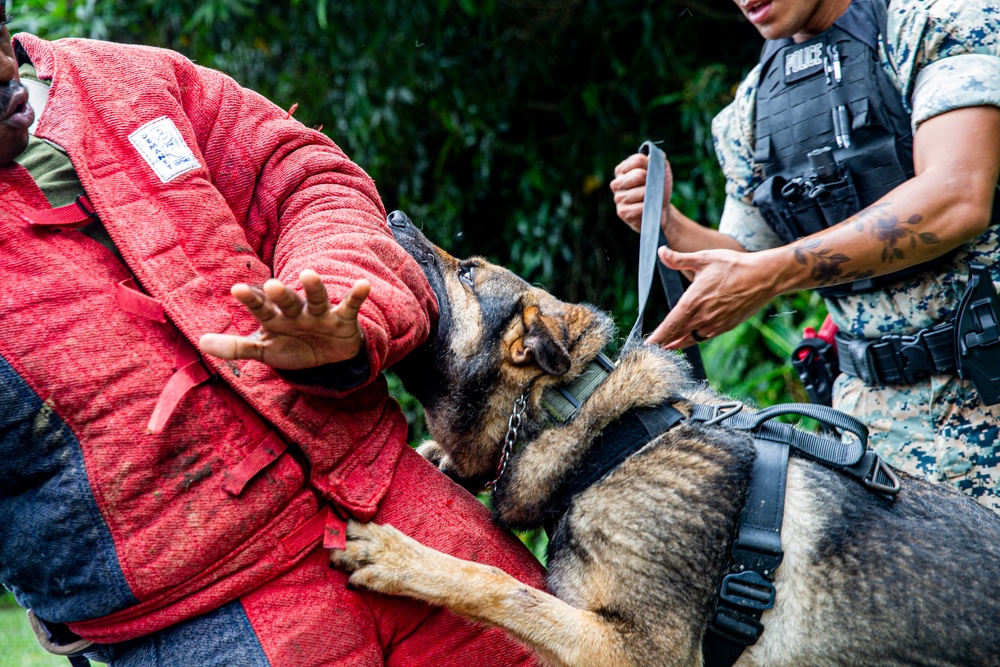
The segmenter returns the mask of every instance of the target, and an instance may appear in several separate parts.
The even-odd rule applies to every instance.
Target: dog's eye
[[[458,275],[461,282],[471,288],[475,288],[474,279],[474,265],[461,265],[458,271]]]

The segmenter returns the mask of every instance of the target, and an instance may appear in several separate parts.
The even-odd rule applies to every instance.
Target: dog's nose
[[[404,228],[413,224],[412,222],[406,214],[398,209],[390,213],[387,217],[387,221],[390,226],[398,228]]]

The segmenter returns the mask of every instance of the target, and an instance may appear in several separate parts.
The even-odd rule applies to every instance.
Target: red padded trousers
[[[329,567],[328,551],[320,548],[294,570],[242,598],[242,606],[270,664],[274,667],[392,666],[397,667],[434,666],[476,667],[535,664],[535,659],[524,647],[500,630],[488,628],[417,601],[346,588],[347,574]],[[515,537],[493,525],[488,510],[466,491],[446,478],[409,448],[402,455],[391,486],[373,521],[390,524],[422,543],[458,557],[493,565],[536,587],[544,588],[543,568]]]

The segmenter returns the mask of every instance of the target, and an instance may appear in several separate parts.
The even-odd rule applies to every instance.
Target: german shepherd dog
[[[333,553],[333,563],[352,572],[350,583],[387,594],[410,596],[507,630],[551,665],[588,666],[703,665],[703,642],[747,493],[755,449],[746,432],[687,420],[649,442],[588,488],[565,499],[566,481],[580,470],[597,435],[630,411],[667,402],[686,415],[694,404],[720,404],[727,400],[691,378],[680,356],[641,344],[625,350],[608,376],[567,424],[553,424],[540,407],[544,391],[576,378],[616,334],[608,316],[589,306],[568,304],[479,257],[460,261],[433,245],[398,211],[388,217],[398,241],[420,262],[439,301],[441,318],[430,340],[396,369],[408,390],[422,402],[432,440],[420,450],[457,480],[490,480],[514,425],[519,445],[494,486],[494,519],[511,529],[550,526],[548,594],[527,586],[499,570],[432,551],[389,526],[350,523],[346,551]],[[836,470],[794,455],[789,459],[781,541],[785,556],[774,577],[776,603],[762,614],[763,636],[738,659],[739,666],[1000,665],[1000,518],[965,496],[900,473],[902,488],[893,502]],[[523,415],[511,416],[523,394]]]

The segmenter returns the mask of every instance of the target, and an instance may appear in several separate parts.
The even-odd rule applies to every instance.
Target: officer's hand
[[[730,250],[707,250],[691,253],[680,253],[662,246],[658,251],[660,259],[669,267],[693,274],[692,282],[682,297],[664,320],[646,340],[651,343],[658,343],[669,349],[681,349],[702,340],[722,334],[748,319],[783,290],[781,266],[768,251],[754,253],[738,252]]]
[[[628,157],[614,168],[615,177],[610,183],[618,217],[638,233],[641,228],[642,212],[646,186],[648,159],[647,155],[637,153]],[[665,178],[663,220],[667,219],[672,191],[672,174],[669,163],[666,163]]]
[[[362,350],[363,338],[358,321],[358,311],[372,289],[366,280],[356,281],[336,306],[332,306],[325,287],[316,271],[308,269],[299,275],[304,297],[276,279],[267,280],[261,289],[244,284],[234,285],[230,293],[260,322],[260,329],[247,336],[240,336],[208,333],[202,336],[198,344],[202,352],[224,359],[255,359],[276,368],[290,370],[314,367],[351,359]]]

